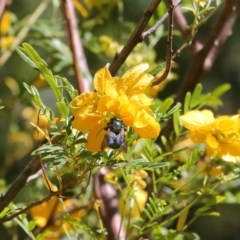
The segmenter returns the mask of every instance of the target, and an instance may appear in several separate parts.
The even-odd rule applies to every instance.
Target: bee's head
[[[116,118],[111,118],[109,124],[108,122],[108,127],[110,130],[111,131],[115,133],[115,134],[119,134],[124,126],[122,120],[120,118],[114,117]]]

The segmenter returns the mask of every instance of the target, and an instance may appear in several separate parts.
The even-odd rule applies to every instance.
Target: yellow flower
[[[199,143],[203,142],[207,135],[211,129],[211,125],[214,121],[215,120],[214,116],[212,112],[208,110],[198,111],[200,110],[194,110],[188,112],[184,115],[180,117],[180,122],[181,120],[182,125],[190,131],[190,137],[195,143]]]
[[[64,228],[69,232],[73,232],[73,229],[69,223],[71,220],[75,220],[79,221],[86,215],[86,211],[83,209],[78,210],[75,204],[73,199],[69,199],[62,202],[54,195],[52,198],[38,205],[31,208],[30,210],[30,214],[35,221],[37,226],[41,228],[46,228],[47,236],[43,238],[44,240],[53,239],[60,239],[60,236],[64,236]],[[68,213],[69,219],[64,218],[64,213]]]
[[[43,203],[32,208],[31,207],[30,213],[33,217],[36,222],[36,224],[40,227],[45,227],[52,214],[52,209],[55,209],[59,202],[58,198],[56,197],[54,197],[49,200]]]
[[[5,11],[2,17],[2,19],[0,23],[0,33],[4,35],[7,35],[11,26],[11,13],[7,11]]]
[[[147,201],[148,195],[147,191],[139,188],[138,189],[134,189],[132,193],[128,193],[130,192],[126,189],[123,191],[120,197],[119,208],[119,212],[120,212],[124,215],[122,216],[128,217],[139,218],[144,208]]]
[[[234,163],[239,163],[240,161],[240,156],[236,156],[228,155],[229,154],[225,155],[221,158],[224,160],[224,161]]]
[[[190,131],[190,138],[196,143],[205,143],[207,146],[207,156],[213,156],[217,155],[220,156],[229,155],[236,156],[240,156],[240,120],[239,115],[233,116],[221,116],[215,119],[212,112],[208,110],[204,110],[200,111],[199,110],[193,110],[180,117],[181,124]]]
[[[101,69],[94,75],[94,84],[96,91],[82,94],[71,101],[70,107],[74,116],[73,127],[80,131],[88,133],[88,141],[86,145],[87,149],[91,151],[97,151],[101,150],[101,144],[106,133],[104,130],[111,119],[115,117],[120,118],[126,126],[132,127],[135,132],[140,136],[146,138],[155,138],[159,135],[160,129],[160,125],[156,121],[152,112],[149,107],[152,101],[152,100],[145,95],[145,92],[151,83],[153,76],[144,72],[148,69],[148,64],[141,64],[132,68],[124,74],[121,78],[117,77],[112,77],[107,67]]]
[[[213,126],[212,133],[208,136],[206,140],[207,144],[209,147],[209,154],[212,154],[217,152],[221,156],[227,155],[240,156],[240,123],[239,118],[228,116],[219,116],[215,121]]]
[[[109,5],[109,4],[113,4],[113,5],[117,3],[117,0],[84,0],[84,2],[89,9],[96,8],[98,8]]]
[[[11,23],[11,17],[12,13],[7,11],[5,11],[0,22],[0,47],[4,48],[8,48],[11,44],[14,39],[14,36],[10,35]]]
[[[206,4],[206,0],[194,0],[195,3],[202,7],[205,7],[207,3]]]

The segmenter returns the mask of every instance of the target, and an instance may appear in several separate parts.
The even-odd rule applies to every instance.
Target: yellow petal
[[[206,4],[206,0],[194,0],[194,2],[196,2],[199,6],[204,7],[205,7],[207,3]]]
[[[195,130],[191,131],[190,131],[189,135],[192,141],[196,143],[203,143],[205,140],[210,131],[210,126],[206,125],[207,126],[202,126]]]
[[[123,75],[121,79],[123,80],[124,84],[126,87],[126,91],[128,95],[131,95],[140,93],[146,91],[148,87],[153,79],[153,76],[144,72],[148,69],[148,64],[144,63],[143,63],[134,67],[129,70]]]
[[[12,43],[14,39],[14,36],[4,36],[6,37],[1,37],[0,40],[0,47],[8,49],[6,48],[9,48]]]
[[[153,79],[153,76],[149,74],[141,74],[137,80],[136,78],[134,83],[132,79],[132,84],[130,85],[128,85],[127,91],[126,91],[128,95],[132,95],[144,92],[145,94],[147,90]]]
[[[210,146],[210,148],[215,150],[218,149],[219,145],[219,143],[215,137],[213,135],[209,134],[206,138],[206,143],[209,148]]]
[[[141,189],[137,189],[130,195],[128,191],[125,189],[122,193],[120,197],[119,207],[119,211],[126,217],[128,217],[130,216],[134,218],[139,218],[142,211],[143,210],[147,200],[148,195],[147,191]]]
[[[123,120],[122,116],[123,117],[126,117],[126,114],[127,114],[128,117],[128,113],[126,113],[126,111],[128,109],[129,105],[129,101],[127,97],[128,96],[120,96],[117,98],[113,98],[109,96],[104,96],[106,97],[103,97],[99,100],[98,109],[96,109],[100,112],[103,112],[105,116],[114,116],[119,117]]]
[[[77,0],[73,0],[73,3],[75,7],[81,15],[85,18],[87,18],[89,14],[88,13],[87,8],[86,10],[83,4],[82,4]]]
[[[118,99],[110,97],[111,96],[106,96],[102,97],[99,101],[98,105],[98,109],[96,109],[100,112],[104,112],[113,113],[117,112],[120,105],[121,104],[119,100],[118,102]]]
[[[99,93],[104,94],[105,94],[106,89],[106,85],[112,80],[112,77],[107,67],[103,67],[105,68],[102,68],[95,73],[94,80],[94,84],[95,88]]]
[[[145,106],[150,106],[152,104],[153,100],[147,96],[145,95],[147,94],[141,93],[140,94],[136,94],[131,96],[130,99],[136,102],[138,102],[138,104],[141,104]]]
[[[54,184],[53,185],[52,181],[44,174],[41,175],[44,185],[52,192],[56,192],[58,191],[58,187]]]
[[[194,110],[186,113],[185,115],[181,116],[180,117],[180,121],[182,125],[190,131],[200,127],[200,126],[207,125],[213,123],[215,119],[213,113],[209,110],[204,110],[200,111],[198,110]]]
[[[219,150],[219,155],[221,156],[225,155],[240,156],[240,141],[238,140],[239,141],[234,141],[231,143],[220,143]]]
[[[94,84],[95,88],[99,94],[104,95],[115,97],[116,97],[120,94],[118,93],[121,92],[125,89],[123,89],[123,82],[118,78],[112,77],[108,69],[108,67],[104,67],[97,71],[94,77]]]
[[[126,103],[128,104],[124,104],[119,107],[119,116],[122,120],[126,127],[127,126],[132,126],[134,121],[135,121],[135,117],[137,113],[138,109],[137,107],[136,109],[136,105],[131,103],[131,102]]]
[[[132,126],[135,132],[140,136],[144,138],[153,138],[153,139],[158,137],[161,129],[160,126],[160,124],[150,115],[143,111],[139,112],[138,112],[137,116]]]
[[[0,31],[1,35],[7,34],[8,33],[11,26],[11,13],[9,11],[5,11],[0,22]]]
[[[94,128],[102,118],[102,116],[99,112],[86,115],[88,114],[77,115],[75,116],[73,121],[72,122],[72,126],[76,129],[80,131],[86,132]]]
[[[36,221],[36,224],[40,227],[45,227],[50,217],[52,217],[55,211],[56,207],[58,204],[58,198],[56,197],[52,197],[51,199],[45,202],[30,209],[30,213],[35,221]]]
[[[98,95],[94,92],[89,92],[91,93],[84,93],[80,95],[73,99],[70,103],[70,107],[73,114],[78,114],[82,113],[95,112],[97,103],[99,99]]]
[[[70,107],[72,112],[74,116],[74,119],[72,123],[73,127],[80,131],[86,132],[93,128],[101,118],[102,117],[101,113],[97,112],[97,105],[99,98],[95,92],[90,92],[92,93],[86,93],[82,94],[74,99],[70,102]]]
[[[238,119],[235,119],[229,116],[221,116],[217,118],[214,123],[214,128],[215,126],[216,131],[222,134],[227,135],[237,134],[239,132],[239,128],[240,128]]]
[[[122,77],[123,81],[124,79],[125,84],[130,85],[131,85],[132,81],[135,82],[137,78],[138,79],[139,79],[139,75],[140,75],[146,71],[149,67],[150,66],[146,63],[142,63],[140,64],[135,66],[129,69]]]
[[[104,136],[106,133],[106,131],[104,129],[105,125],[103,124],[99,124],[95,126],[95,128],[90,131],[88,135],[87,142],[85,145],[88,150],[94,152],[100,151],[101,149],[102,141],[103,143]]]

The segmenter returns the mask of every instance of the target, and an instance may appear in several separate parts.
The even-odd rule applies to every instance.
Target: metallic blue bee
[[[111,118],[110,121],[104,129],[104,130],[108,131],[107,132],[104,137],[101,147],[102,151],[105,147],[108,147],[114,149],[118,149],[120,148],[125,151],[127,150],[127,145],[125,137],[125,127],[121,119],[114,117],[116,118]]]

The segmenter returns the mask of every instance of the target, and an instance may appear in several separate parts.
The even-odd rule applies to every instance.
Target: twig
[[[170,13],[166,12],[161,19],[154,24],[154,26],[153,26],[141,34],[141,39],[143,40],[156,31],[163,23],[167,18],[169,14]]]
[[[36,158],[33,158],[26,166],[19,176],[17,178],[13,183],[9,189],[5,194],[0,197],[0,212],[15,198],[20,191],[26,184],[28,181],[29,176],[36,173],[41,167],[41,164],[40,159]]]
[[[2,0],[0,3],[0,24],[1,22],[1,21],[5,8],[8,3],[8,0]]]
[[[116,189],[112,188],[114,187],[104,181],[104,176],[108,173],[108,169],[106,167],[102,167],[94,176],[94,183],[93,185],[96,198],[100,200],[101,202],[100,211],[102,219],[103,222],[107,232],[107,239],[112,240],[116,239],[120,240],[124,240],[126,239],[126,235],[125,230],[121,225],[121,217],[118,211],[118,205]]]
[[[177,1],[176,5],[174,5],[172,0],[170,0],[170,3],[168,12],[169,18],[168,35],[167,41],[166,56],[166,66],[164,71],[162,75],[160,76],[158,76],[158,74],[155,76],[152,82],[152,86],[158,85],[160,83],[166,79],[169,73],[171,67],[172,53],[172,40],[173,22],[173,12],[176,7],[177,7],[180,2],[181,1]]]
[[[38,200],[30,204],[26,207],[22,209],[15,212],[9,216],[8,216],[1,218],[0,219],[0,223],[4,223],[5,222],[10,221],[16,217],[23,213],[25,213],[35,206],[42,204],[42,203],[47,201],[53,197],[54,196],[58,196],[59,194],[59,192],[50,192],[50,194],[40,200]]]
[[[79,211],[84,210],[86,213],[86,210],[90,208],[88,207],[94,204],[93,200],[87,203],[87,204],[79,206],[70,205],[70,207],[67,203],[66,206],[64,208],[64,212],[62,211],[60,212],[56,211],[59,205],[59,202],[56,202],[56,207],[55,205],[52,211],[52,214],[50,214],[50,217],[44,227],[36,227],[34,230],[34,234],[35,236],[43,232],[47,229],[52,227],[56,227],[57,224],[58,226],[59,221],[61,221],[63,220],[66,213],[70,215],[78,212]],[[29,240],[32,238],[25,238],[25,240]]]
[[[0,67],[2,67],[19,45],[24,39],[28,33],[32,26],[37,20],[45,10],[47,8],[49,1],[50,0],[44,0],[42,1],[41,1],[36,10],[31,15],[26,22],[26,23],[23,28],[22,28],[14,39],[11,45],[9,50],[5,51],[1,57],[0,58]]]
[[[218,20],[213,27],[208,38],[201,51],[197,52],[193,57],[189,70],[178,92],[175,100],[182,102],[185,96],[188,91],[192,91],[203,75],[211,69],[218,54],[221,50],[228,37],[231,35],[233,26],[239,13],[240,7],[240,0],[229,0],[225,2],[224,7],[221,15]]]
[[[2,0],[0,3],[0,28],[1,28],[2,18],[4,13],[4,11],[8,2],[8,0]],[[1,29],[0,30],[0,43],[1,43],[1,37],[2,39],[1,33],[2,35],[1,30]],[[1,45],[0,46],[0,56],[1,54],[1,49],[2,51]]]
[[[148,22],[158,6],[160,4],[161,0],[153,0],[148,7],[143,16],[139,22],[136,28],[123,48],[120,53],[116,54],[116,55],[109,67],[109,70],[113,77],[115,75],[118,70],[124,62],[135,47],[138,43],[142,41],[142,34]]]
[[[205,73],[211,70],[212,67],[218,54],[221,50],[228,37],[230,37],[234,23],[235,23],[240,10],[240,0],[229,0],[224,2],[223,10],[219,18],[215,23],[212,28],[212,30],[207,38],[207,39],[201,50],[195,53],[192,57],[191,64],[185,77],[177,93],[175,98],[175,102],[183,102],[187,92],[192,91]],[[166,137],[166,139],[169,139],[171,134],[173,131],[173,123],[170,119],[166,127],[161,133],[161,135]]]
[[[181,33],[183,37],[186,42],[186,46],[190,46],[190,47],[194,54],[195,53],[201,50],[203,46],[203,44],[199,41],[195,39],[191,32],[188,26],[188,24],[180,8],[176,8],[174,12],[174,22],[176,26]],[[176,51],[179,52],[180,50]],[[181,48],[183,48],[182,46]]]
[[[67,179],[69,180],[65,182],[63,186],[56,191],[51,191],[51,187],[49,185],[48,188],[50,191],[48,195],[40,200],[33,202],[26,207],[20,210],[19,210],[8,216],[6,216],[2,218],[0,218],[0,223],[6,222],[11,220],[23,213],[25,213],[31,209],[33,207],[39,205],[55,196],[59,198],[68,198],[63,195],[63,194],[65,190],[67,190],[72,189],[75,185],[75,179]],[[30,181],[29,180],[31,177],[31,180],[36,178],[35,177],[39,174],[40,171],[39,171],[35,174],[29,175],[30,177],[27,177],[26,183]],[[86,172],[82,174],[81,177],[78,177],[78,181],[82,183],[85,179],[86,181]],[[17,182],[19,184],[21,177],[19,176],[15,183],[13,184],[14,186]],[[13,190],[10,188],[8,192],[13,191],[17,193],[22,189],[20,187],[19,191]],[[51,222],[52,218],[51,217],[48,221],[48,223],[46,224],[46,228]],[[31,165],[27,166],[27,169],[31,168],[34,165],[30,164]],[[79,195],[86,190],[83,188],[78,195]],[[89,180],[87,181],[86,188],[89,184],[90,178],[89,176]],[[37,168],[37,165],[35,169],[32,169],[34,172]],[[25,174],[26,176],[31,173],[29,171],[28,174]],[[27,171],[26,170],[26,168],[25,168],[23,172]],[[4,198],[7,194],[2,198],[4,201]],[[33,159],[32,161],[29,163],[33,163]],[[40,166],[42,167],[42,165],[40,162]],[[42,175],[42,170],[41,173]],[[23,186],[25,185],[20,185]],[[1,197],[0,199],[1,201]],[[1,209],[0,211],[1,213]]]
[[[62,6],[65,19],[67,24],[67,28],[70,45],[73,56],[73,62],[76,76],[77,80],[79,93],[88,92],[91,90],[90,84],[90,80],[91,78],[83,48],[79,34],[77,24],[76,16],[72,0],[62,0]]]

